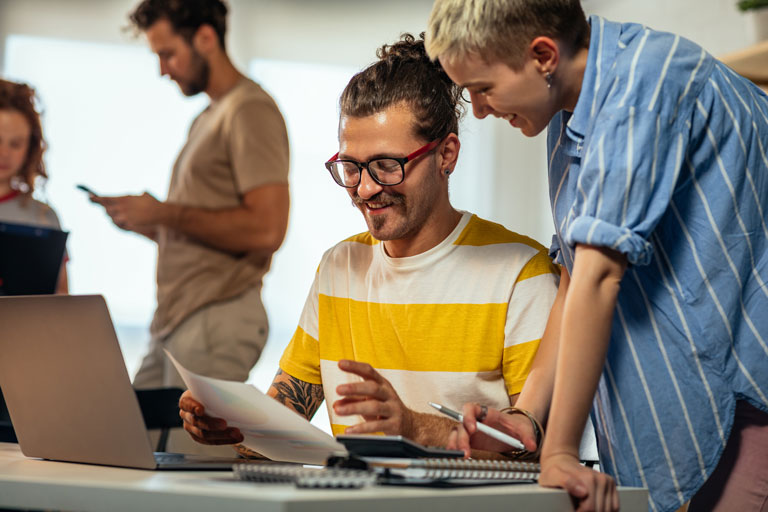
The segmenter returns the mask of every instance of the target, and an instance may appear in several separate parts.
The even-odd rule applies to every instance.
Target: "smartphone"
[[[99,197],[99,194],[98,194],[88,187],[84,185],[80,184],[77,184],[76,187],[80,190],[85,192],[91,195]]]

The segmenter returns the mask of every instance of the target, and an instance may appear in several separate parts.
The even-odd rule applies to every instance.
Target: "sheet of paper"
[[[203,404],[208,415],[225,419],[230,426],[239,428],[245,438],[242,444],[251,449],[273,460],[311,464],[324,464],[328,456],[334,453],[346,453],[344,446],[326,433],[310,424],[306,419],[255,388],[248,384],[211,378],[196,374],[186,369],[166,351],[167,355],[196,399]]]

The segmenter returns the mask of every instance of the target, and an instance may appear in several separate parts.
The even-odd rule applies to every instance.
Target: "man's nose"
[[[374,196],[383,190],[382,186],[374,181],[370,174],[370,172],[366,167],[361,172],[360,182],[357,187],[358,196],[364,199],[368,199]]]

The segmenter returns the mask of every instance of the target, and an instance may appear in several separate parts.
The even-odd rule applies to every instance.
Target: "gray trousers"
[[[189,316],[169,335],[164,338],[153,337],[150,341],[150,347],[133,381],[134,387],[138,389],[161,387],[185,387],[178,373],[162,349],[167,349],[184,367],[195,373],[214,378],[244,382],[258,359],[266,343],[268,332],[268,320],[261,300],[260,287],[251,289],[232,299],[208,305]]]
[[[268,336],[268,321],[261,299],[261,287],[251,289],[232,299],[208,305],[189,316],[169,335],[164,338],[151,337],[149,349],[133,381],[134,387],[138,389],[165,387],[187,388],[162,349],[167,349],[185,368],[197,374],[220,379],[244,382],[261,355]],[[213,455],[234,456],[231,447],[210,447],[196,443],[181,429],[173,429],[169,438],[167,450],[183,453],[200,453]],[[151,432],[151,437],[153,444],[160,433]]]

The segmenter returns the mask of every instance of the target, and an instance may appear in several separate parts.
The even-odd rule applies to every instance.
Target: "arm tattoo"
[[[274,398],[282,404],[291,408],[304,416],[310,420],[324,400],[323,386],[319,384],[313,384],[297,379],[285,373],[279,368],[272,386],[276,392]]]
[[[233,446],[233,447],[240,457],[248,459],[256,459],[269,460],[268,458],[248,448],[242,444],[238,444]]]

